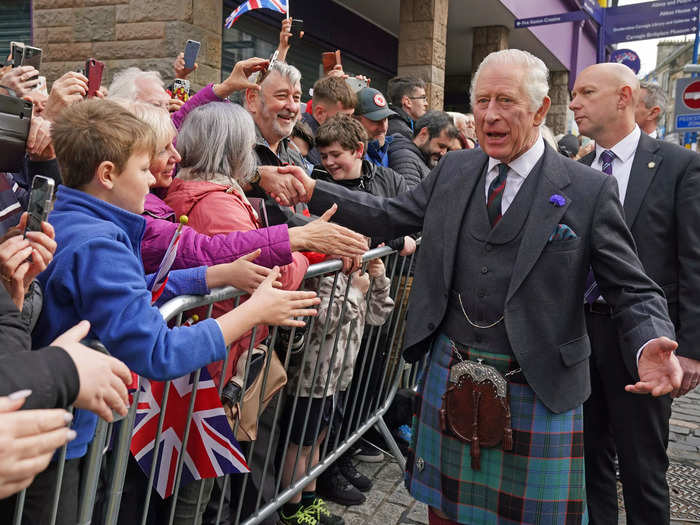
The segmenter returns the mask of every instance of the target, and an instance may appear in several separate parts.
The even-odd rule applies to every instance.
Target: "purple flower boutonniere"
[[[555,194],[550,197],[549,202],[553,204],[556,207],[561,207],[565,205],[566,204],[566,200],[563,196],[558,194]]]

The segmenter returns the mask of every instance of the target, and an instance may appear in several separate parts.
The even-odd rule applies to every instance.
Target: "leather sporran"
[[[246,364],[248,359],[254,360],[263,351],[258,367],[253,360],[249,366],[249,376],[246,382],[246,387],[242,394],[233,395],[231,399],[227,399],[225,395],[222,400],[225,412],[231,428],[235,430],[235,436],[238,441],[253,441],[257,438],[258,414],[262,412],[272,399],[287,383],[286,372],[275,351],[260,343],[254,350],[252,355],[241,354],[237,364],[237,373],[229,382],[241,390],[240,385],[245,372]],[[263,381],[268,360],[269,362],[269,369],[263,391]]]
[[[450,432],[460,440],[471,445],[471,469],[480,470],[480,447],[495,447],[501,444],[504,451],[512,450],[513,444],[507,380],[493,367],[479,362],[461,361],[450,368],[449,386],[442,398],[442,407],[440,411],[441,428],[444,433]]]

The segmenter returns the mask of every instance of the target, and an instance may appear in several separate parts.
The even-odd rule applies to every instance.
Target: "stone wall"
[[[65,72],[82,67],[86,58],[91,57],[101,60],[106,63],[103,84],[107,85],[116,71],[131,66],[160,71],[167,83],[173,79],[172,63],[188,39],[199,40],[202,44],[197,61],[200,68],[189,77],[196,88],[220,79],[221,37],[223,2],[215,0],[34,0],[33,28],[35,45],[44,49],[42,71],[50,82]]]
[[[550,74],[550,85],[549,96],[551,100],[551,106],[546,119],[546,124],[552,131],[556,135],[560,133],[565,133],[566,125],[567,110],[570,100],[568,85],[569,77],[568,71],[552,71]]]
[[[448,9],[449,0],[401,0],[398,69],[398,76],[413,76],[421,78],[426,82],[426,93],[428,97],[428,101],[430,109],[442,109],[444,97],[446,44]]]

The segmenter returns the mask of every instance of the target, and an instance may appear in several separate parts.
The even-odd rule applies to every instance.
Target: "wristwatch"
[[[255,168],[255,173],[253,176],[249,181],[250,186],[251,185],[258,185],[261,179],[261,174],[259,166]]]

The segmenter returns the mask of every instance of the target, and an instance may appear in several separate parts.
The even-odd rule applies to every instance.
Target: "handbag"
[[[470,444],[471,468],[480,471],[480,447],[495,447],[502,443],[503,450],[510,451],[513,447],[513,441],[507,379],[492,366],[483,364],[481,358],[477,362],[462,360],[450,368],[449,385],[442,397],[442,406],[440,410],[440,422],[443,433],[450,432],[460,440]],[[458,353],[453,347],[453,352]]]
[[[253,441],[257,438],[258,417],[274,397],[287,383],[286,372],[276,353],[266,345],[260,344],[253,349],[252,353],[245,352],[238,358],[236,374],[229,381],[222,394],[222,403],[229,423],[238,441]],[[252,360],[249,367],[249,375],[244,389],[242,386],[248,359]],[[263,383],[266,368],[269,369],[263,390]]]

